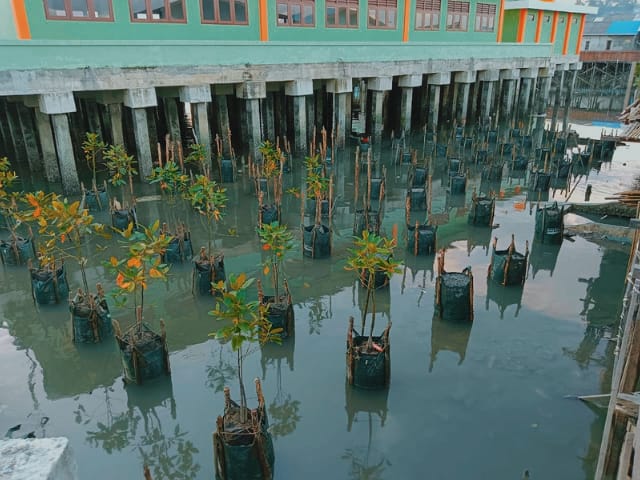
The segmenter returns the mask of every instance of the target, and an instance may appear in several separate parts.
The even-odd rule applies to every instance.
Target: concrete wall
[[[635,36],[619,36],[597,35],[584,35],[582,42],[582,50],[593,51],[603,51],[607,50],[607,42],[611,40],[611,46],[609,50],[613,51],[620,50],[635,50],[634,40]],[[587,49],[585,44],[589,40],[589,48]]]
[[[13,13],[9,0],[4,0],[6,1],[0,2],[0,39],[17,39],[14,21]]]

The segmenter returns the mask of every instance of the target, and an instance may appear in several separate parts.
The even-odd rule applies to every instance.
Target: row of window
[[[112,0],[43,0],[47,19],[71,20],[114,21]],[[185,0],[129,0],[131,22],[167,22],[182,23],[186,22]],[[200,0],[201,16],[202,23],[248,25],[248,0]],[[278,25],[284,26],[315,27],[315,0],[277,0],[276,4]],[[359,28],[359,0],[326,0],[326,26],[333,28]],[[393,29],[397,27],[397,0],[368,0],[367,24],[369,28]],[[440,30],[441,0],[417,0],[415,15],[415,30],[431,30],[435,31]],[[468,1],[449,0],[447,6],[446,27],[447,31],[467,31],[469,26],[469,9],[470,5]],[[478,3],[476,8],[475,31],[490,32],[494,30],[496,11],[496,4]]]

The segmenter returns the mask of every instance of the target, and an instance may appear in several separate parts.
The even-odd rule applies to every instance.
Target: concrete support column
[[[442,91],[442,87],[450,84],[451,80],[451,72],[443,72],[441,73],[437,73],[429,74],[427,78],[427,82],[430,87],[429,94],[428,128],[434,133],[437,134],[439,122]]]
[[[124,145],[123,123],[122,110],[122,103],[114,103],[108,105],[108,109],[111,127],[111,136],[113,144],[118,145]],[[179,124],[178,129],[179,131]],[[176,111],[177,114],[177,108]]]
[[[528,121],[530,114],[531,97],[535,79],[537,76],[537,69],[530,68],[532,69],[523,69],[520,73],[521,79],[520,90],[518,98],[518,120],[526,122]]]
[[[34,122],[30,108],[29,108],[21,102],[16,104],[19,125],[26,151],[30,172],[33,174],[41,173],[43,169],[42,165],[42,161],[39,150],[34,126]],[[36,106],[35,99],[34,100],[34,106]]]
[[[500,71],[500,78],[502,82],[500,112],[500,120],[502,124],[508,124],[511,128],[514,123],[514,111],[517,82],[519,78],[519,69],[510,69]]]
[[[478,75],[478,80],[482,82],[481,92],[480,123],[489,127],[491,117],[496,115],[493,107],[495,92],[499,79],[499,71],[495,70],[480,71]]]
[[[50,120],[49,116],[43,113],[36,107],[35,112],[36,126],[38,133],[45,174],[48,182],[55,183],[60,181],[60,171],[56,154],[56,149]]]
[[[274,92],[267,92],[266,98],[264,102],[265,106],[264,119],[264,127],[265,129],[264,136],[274,141],[276,140],[275,123],[275,105]]]
[[[401,103],[400,126],[402,130],[405,134],[409,134],[412,128],[411,122],[412,116],[413,93],[414,89],[422,86],[422,75],[406,75],[399,77],[398,84],[402,90]]]
[[[572,69],[566,73],[565,78],[565,98],[563,114],[563,132],[566,133],[568,132],[569,122],[569,116],[574,88],[577,75],[577,70]]]
[[[456,124],[464,126],[467,122],[469,101],[470,95],[471,84],[475,83],[476,79],[476,71],[466,71],[464,72],[456,72],[454,79],[458,91],[457,94],[457,101],[455,106]]]
[[[366,122],[371,125],[372,141],[375,144],[379,144],[382,139],[382,135],[384,127],[384,114],[383,110],[385,97],[386,93],[392,89],[392,77],[377,77],[368,79],[367,89],[372,92],[371,101],[371,105],[368,106],[367,115],[369,122]]]
[[[76,107],[73,95],[71,92],[60,93],[44,94],[39,96],[39,109],[42,113],[50,115],[54,136],[59,168],[63,189],[66,194],[75,194],[80,192],[80,184],[77,171],[73,148],[69,123],[67,113],[76,112]]]
[[[353,83],[351,78],[342,78],[328,81],[326,85],[327,92],[333,94],[333,116],[332,127],[337,147],[344,147],[346,138],[348,133],[347,129],[350,128],[351,113],[350,102],[352,91],[352,85]]]
[[[540,68],[537,84],[536,98],[534,99],[535,107],[535,113],[532,126],[533,132],[533,143],[534,147],[540,147],[542,143],[544,129],[544,125],[546,117],[547,106],[549,102],[549,96],[551,88],[551,82],[554,72],[548,68]]]
[[[147,115],[146,108],[157,106],[157,102],[156,93],[154,88],[138,88],[125,91],[124,101],[124,105],[132,109],[133,124],[139,175],[142,180],[146,180],[152,174],[153,165]]]
[[[209,161],[210,162],[212,157],[211,138],[210,127],[208,115],[208,106],[212,99],[211,92],[211,87],[208,85],[199,85],[197,86],[184,86],[179,88],[179,97],[181,102],[190,104],[193,124],[197,137],[197,142],[205,147]]]
[[[558,116],[559,111],[562,97],[562,92],[564,81],[565,73],[562,69],[561,71],[556,71],[554,78],[555,85],[554,90],[554,101],[552,110],[551,125],[551,131],[554,132],[556,131]]]
[[[259,149],[263,136],[260,109],[261,100],[266,98],[266,82],[259,82],[250,81],[236,85],[236,96],[245,100],[246,116],[247,140],[250,155],[255,159],[260,159]]]
[[[215,85],[214,90],[215,96],[214,100],[218,126],[219,130],[217,133],[222,138],[223,151],[223,155],[230,157],[231,155],[231,145],[229,145],[229,139],[230,125],[228,103],[228,99],[227,95],[233,95],[234,91],[233,87],[229,85]]]
[[[296,155],[304,155],[308,150],[308,143],[309,137],[307,111],[307,100],[306,96],[313,95],[313,80],[295,80],[285,83],[285,95],[293,97],[293,105],[294,151]]]

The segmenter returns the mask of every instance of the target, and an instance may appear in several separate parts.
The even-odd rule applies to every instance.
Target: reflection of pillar
[[[537,76],[537,69],[533,68],[529,68],[520,70],[521,83],[518,101],[518,120],[527,123],[529,119],[530,114],[531,96],[534,80]]]
[[[371,100],[371,104],[368,108],[367,114],[371,128],[374,144],[380,143],[384,127],[384,117],[383,106],[386,93],[392,89],[392,77],[376,77],[368,80],[368,90],[372,91]]]
[[[534,100],[535,110],[534,119],[532,127],[534,132],[533,145],[535,147],[540,147],[542,143],[547,107],[549,100],[549,94],[551,87],[551,80],[553,76],[553,71],[548,68],[539,68],[536,94]]]
[[[38,132],[43,160],[45,173],[48,182],[54,183],[60,181],[60,172],[57,159],[54,139],[49,116],[43,113],[36,107],[35,112],[36,124]]]
[[[80,184],[77,172],[73,148],[69,123],[67,113],[76,112],[76,107],[73,95],[70,91],[63,93],[58,93],[44,94],[39,97],[39,108],[41,112],[50,115],[58,158],[59,169],[64,192],[67,194],[74,194],[80,192]]]
[[[554,132],[556,131],[559,108],[560,108],[562,94],[562,90],[564,82],[565,74],[564,70],[556,71],[554,78],[555,85],[554,94],[554,101],[552,110],[551,127],[551,131]]]
[[[574,88],[575,83],[577,74],[577,70],[572,68],[566,75],[565,86],[565,97],[563,115],[563,132],[568,132],[569,120],[569,115]],[[572,67],[577,64],[572,64],[571,67]]]
[[[500,78],[503,83],[503,87],[501,91],[502,96],[501,100],[499,117],[502,124],[507,124],[511,125],[513,122],[513,118],[515,98],[516,83],[519,76],[519,69],[509,69],[500,71]]]
[[[285,83],[285,95],[293,97],[293,123],[295,144],[294,146],[296,155],[304,155],[307,151],[307,144],[309,136],[308,131],[307,104],[307,96],[313,95],[313,80],[295,80]]]
[[[210,85],[200,85],[198,86],[186,86],[180,87],[179,91],[180,101],[191,105],[191,111],[194,129],[196,133],[198,142],[205,147],[209,163],[212,157],[211,152],[211,137],[208,113],[208,105],[212,100]]]
[[[448,85],[451,81],[451,76],[450,72],[444,72],[442,73],[437,73],[429,74],[427,78],[428,85],[430,86],[429,97],[429,102],[428,125],[429,130],[437,134],[438,128],[440,108],[442,89],[442,85]]]
[[[260,158],[258,149],[262,141],[262,132],[260,112],[260,100],[266,98],[266,82],[249,81],[236,85],[236,96],[245,100],[247,137],[247,142],[249,149],[249,153],[252,158],[256,159]]]
[[[139,169],[140,179],[145,180],[151,175],[153,167],[149,129],[146,108],[151,107],[157,107],[157,102],[156,93],[154,88],[137,88],[125,91],[124,105],[132,109],[133,127],[136,146],[136,155]]]
[[[347,97],[350,97],[352,93],[352,78],[342,78],[328,81],[326,85],[327,92],[333,94],[333,112],[334,116],[333,121],[334,134],[337,146],[343,147],[345,143],[351,112],[348,106]]]
[[[481,125],[491,128],[488,122],[490,117],[495,114],[493,107],[496,85],[499,79],[499,71],[495,70],[486,70],[478,73],[478,81],[481,82],[480,121]]]
[[[398,84],[402,91],[401,104],[400,125],[401,129],[405,134],[409,134],[412,128],[411,122],[412,118],[413,93],[415,88],[421,87],[422,83],[422,75],[405,75],[400,77],[399,76]]]
[[[458,89],[458,98],[455,115],[456,115],[456,124],[464,126],[467,122],[469,101],[471,84],[473,84],[476,80],[476,71],[466,71],[464,72],[457,72],[455,75],[454,80]]]

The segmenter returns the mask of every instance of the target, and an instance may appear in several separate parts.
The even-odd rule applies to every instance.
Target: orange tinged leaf
[[[263,244],[262,249],[265,251],[267,251],[271,249],[271,246],[268,244]]]
[[[36,218],[40,217],[41,213],[41,208],[40,206],[36,206],[36,208],[33,213],[33,217]]]
[[[270,271],[269,267],[267,266],[265,266],[263,270],[263,274],[266,275],[268,275]]]
[[[151,278],[161,278],[163,277],[163,273],[159,270],[155,268],[151,268],[149,271],[149,276],[150,274]]]
[[[63,233],[60,235],[60,239],[61,243],[65,243],[66,238],[66,234]]]
[[[125,282],[125,280],[124,276],[122,273],[118,273],[116,280],[116,285],[122,288],[126,288],[124,284],[128,282]]]
[[[27,195],[27,199],[29,203],[30,204],[35,207],[39,206],[38,205],[38,203],[36,199],[33,195]]]
[[[130,267],[140,268],[141,266],[141,262],[139,258],[135,257],[132,258],[127,261],[127,266]]]
[[[110,259],[110,264],[115,267],[118,263],[118,261],[116,257],[112,256]]]

